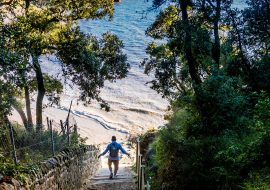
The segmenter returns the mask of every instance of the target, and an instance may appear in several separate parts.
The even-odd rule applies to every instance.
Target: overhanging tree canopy
[[[40,65],[40,56],[49,54],[57,56],[63,69],[64,76],[68,76],[74,84],[78,85],[82,92],[80,99],[88,103],[93,99],[99,100],[108,111],[108,105],[99,97],[100,88],[102,88],[105,80],[113,81],[125,77],[129,67],[126,61],[126,57],[122,52],[123,43],[117,37],[108,33],[103,35],[102,39],[98,39],[90,35],[83,34],[79,29],[77,19],[100,19],[104,17],[112,18],[114,8],[114,4],[113,0],[69,0],[64,1],[54,0],[50,1],[10,0],[2,3],[0,7],[1,18],[3,17],[1,32],[3,40],[3,47],[8,51],[18,53],[22,58],[21,62],[5,64],[0,65],[2,69],[6,69],[9,74],[8,80],[12,80],[14,86],[24,92],[28,122],[28,128],[33,125],[31,115],[29,93],[29,86],[31,75],[35,76],[37,96],[36,107],[36,124],[38,129],[42,129],[42,111],[43,99],[47,91],[43,72]]]

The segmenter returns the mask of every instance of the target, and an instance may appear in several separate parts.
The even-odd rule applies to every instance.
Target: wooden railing
[[[145,165],[142,164],[142,156],[140,148],[140,141],[138,137],[137,141],[136,152],[136,166],[137,182],[137,189],[140,190],[150,190],[150,185],[148,181],[145,181]]]

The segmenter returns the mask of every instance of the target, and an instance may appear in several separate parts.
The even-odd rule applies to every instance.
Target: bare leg
[[[108,160],[108,165],[110,172],[110,178],[114,177],[113,176],[112,169],[112,163],[113,161],[109,159]]]
[[[115,160],[113,161],[114,167],[114,176],[116,176],[119,166],[119,160]]]

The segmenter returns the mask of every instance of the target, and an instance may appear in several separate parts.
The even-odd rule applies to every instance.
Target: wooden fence
[[[137,182],[137,189],[140,190],[150,190],[150,186],[149,181],[146,181],[145,178],[145,165],[143,165],[142,160],[142,155],[140,149],[140,139],[138,138],[137,137],[136,154],[136,166]]]

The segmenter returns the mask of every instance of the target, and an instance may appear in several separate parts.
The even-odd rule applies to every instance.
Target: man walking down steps
[[[110,143],[104,151],[104,152],[99,155],[98,158],[99,158],[104,155],[109,151],[108,165],[110,172],[110,177],[108,178],[113,179],[111,178],[116,177],[119,166],[119,159],[120,161],[119,155],[119,151],[120,149],[122,153],[128,155],[126,156],[130,157],[130,154],[126,152],[124,148],[118,143],[116,141],[116,137],[114,136],[112,136],[112,143]],[[112,171],[112,163],[114,166],[114,174]]]
[[[129,145],[127,143],[126,151],[127,149],[129,153],[125,151],[120,144],[116,142],[116,136],[112,136],[112,141],[109,145],[105,145],[107,147],[103,153],[99,155],[99,157],[104,156],[107,152],[111,152],[108,156],[109,159],[105,158],[105,157],[101,159],[100,166],[101,166],[94,176],[91,177],[84,186],[84,190],[136,190],[136,178],[134,172],[132,172],[131,168],[134,164],[134,158],[121,158],[121,163],[119,166],[119,161],[121,157],[119,151],[120,150],[125,154],[129,156],[129,154],[134,155],[136,151]],[[113,177],[112,163],[114,166],[114,174],[118,177]],[[108,176],[108,166],[109,164],[110,174],[111,180]]]

